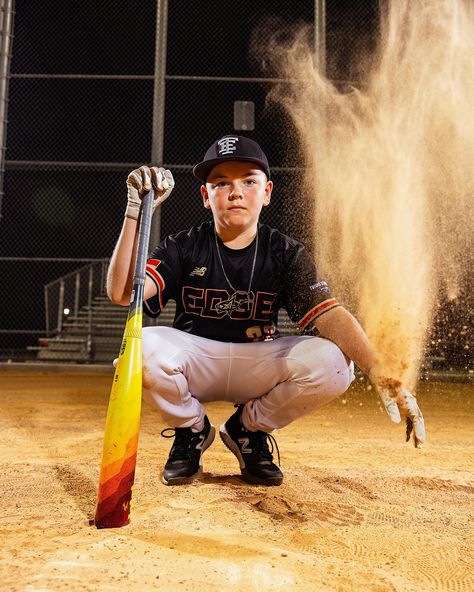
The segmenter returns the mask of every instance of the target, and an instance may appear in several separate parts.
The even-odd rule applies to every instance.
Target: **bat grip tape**
[[[154,189],[151,189],[148,193],[144,195],[142,202],[139,234],[137,256],[134,279],[134,283],[144,284],[146,264],[148,253],[148,249],[151,227],[151,223],[153,211],[154,193]]]

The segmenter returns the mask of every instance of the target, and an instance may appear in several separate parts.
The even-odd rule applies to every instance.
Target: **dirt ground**
[[[112,374],[9,373],[0,371],[0,430],[2,510],[1,522],[0,589],[4,591],[121,591],[190,590],[386,592],[435,591],[470,592],[474,589],[474,553],[473,504],[474,384],[424,383],[418,388],[418,398],[426,418],[429,441],[421,451],[403,442],[403,427],[392,425],[375,396],[360,380],[346,395],[314,414],[276,433],[285,480],[281,487],[250,486],[240,481],[237,462],[218,437],[204,456],[204,477],[191,485],[171,488],[161,484],[160,471],[172,442],[161,437],[159,416],[146,404],[143,409],[131,524],[121,529],[98,530],[88,522],[94,515],[104,425]],[[228,403],[207,406],[211,421],[218,427],[234,410]]]

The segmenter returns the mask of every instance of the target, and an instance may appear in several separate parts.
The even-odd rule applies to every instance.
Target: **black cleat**
[[[161,432],[161,435],[168,438],[174,437],[175,439],[168,458],[164,468],[162,479],[164,484],[169,485],[177,485],[189,483],[202,474],[202,465],[201,458],[203,453],[213,442],[215,435],[215,428],[210,423],[206,415],[204,421],[204,429],[200,432],[194,432],[189,428],[167,428]],[[173,435],[165,435],[168,430],[173,432]]]
[[[274,438],[268,433],[261,431],[253,432],[246,429],[240,422],[243,405],[238,405],[237,411],[220,428],[220,436],[226,446],[232,451],[239,461],[242,477],[247,483],[266,485],[280,485],[283,480],[283,474],[279,467],[273,463],[272,453],[275,447],[279,456],[278,447]],[[268,446],[268,440],[272,446],[271,451]]]

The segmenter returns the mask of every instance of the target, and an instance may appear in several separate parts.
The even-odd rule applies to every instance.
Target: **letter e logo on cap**
[[[239,137],[225,137],[218,141],[219,149],[219,156],[224,155],[231,154],[236,151],[237,147],[235,143],[239,141]]]

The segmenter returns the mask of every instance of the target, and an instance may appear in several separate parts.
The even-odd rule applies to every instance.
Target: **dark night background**
[[[16,0],[9,95],[6,164],[0,233],[0,257],[23,257],[31,260],[1,262],[3,288],[0,295],[0,329],[42,329],[44,325],[43,284],[79,267],[81,263],[39,262],[34,258],[106,258],[111,254],[120,229],[125,202],[125,178],[133,166],[151,162],[156,8],[152,0],[137,3],[124,0],[38,1]],[[259,65],[247,52],[252,34],[265,18],[273,17],[290,29],[300,22],[314,23],[314,0],[291,3],[286,0],[206,0],[170,0],[167,45],[164,162],[175,174],[176,186],[173,196],[162,209],[161,235],[182,229],[209,217],[199,201],[198,182],[191,175],[192,164],[201,159],[206,147],[220,135],[233,131],[233,103],[241,99],[255,102],[255,130],[246,134],[263,144],[272,166],[284,169],[274,173],[276,186],[272,205],[262,219],[303,240],[308,240],[308,231],[296,203],[293,185],[298,183],[298,153],[292,128],[281,112],[265,107],[265,98],[270,83],[259,82]],[[373,47],[377,26],[377,0],[354,3],[340,1],[327,2],[327,74],[331,79],[356,82],[357,56]],[[38,338],[0,335],[0,349],[23,347]],[[447,363],[465,365],[465,354],[461,348]],[[214,80],[218,77],[242,77],[255,79],[247,82]],[[179,76],[207,77],[211,80],[181,80]]]

